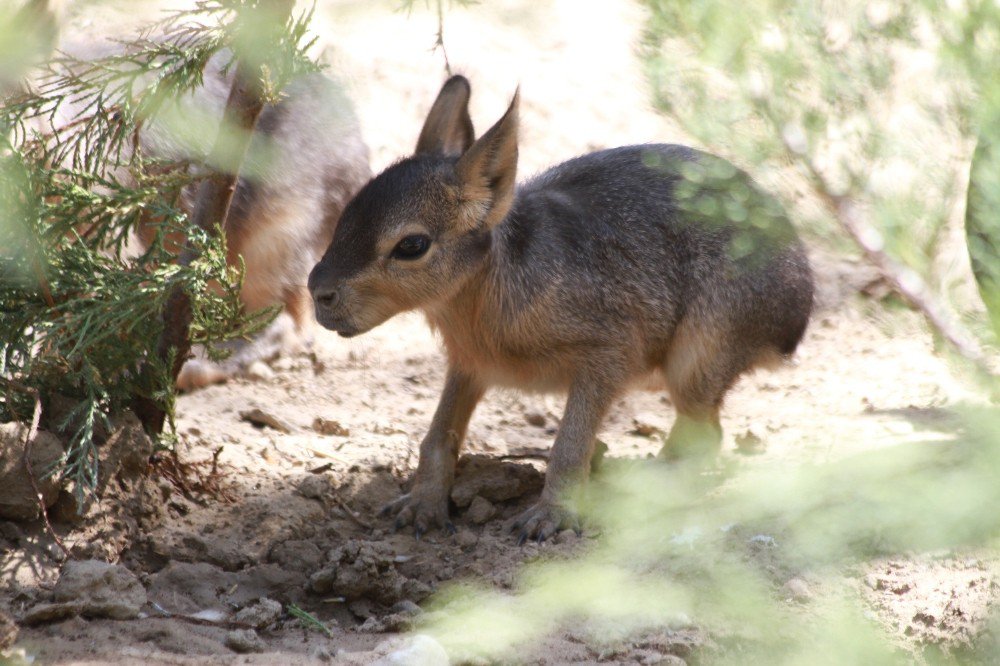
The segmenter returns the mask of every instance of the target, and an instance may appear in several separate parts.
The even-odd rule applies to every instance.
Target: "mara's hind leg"
[[[658,457],[670,460],[685,459],[711,459],[721,450],[722,432],[719,414],[725,394],[748,365],[744,353],[733,345],[725,329],[709,322],[685,319],[677,328],[665,362],[664,372],[671,397],[677,412],[676,420]]]

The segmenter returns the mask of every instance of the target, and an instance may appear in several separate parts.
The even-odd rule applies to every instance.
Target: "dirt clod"
[[[23,521],[34,520],[39,514],[39,507],[23,462],[27,426],[19,423],[0,424],[0,518]],[[56,502],[59,492],[59,482],[54,477],[45,478],[45,471],[52,468],[63,455],[63,448],[59,438],[48,432],[39,430],[31,446],[31,463],[36,482],[47,508]]]
[[[496,507],[487,500],[482,497],[477,495],[470,504],[466,514],[467,519],[474,524],[480,525],[485,523],[491,519],[497,512]]]
[[[350,430],[342,425],[339,421],[335,420],[327,419],[320,417],[316,417],[312,424],[312,429],[320,434],[344,437],[350,436]]]
[[[633,427],[631,433],[643,437],[652,437],[658,435],[663,435],[665,432],[665,420],[649,413],[641,413],[632,418],[632,423]]]
[[[544,428],[547,422],[545,415],[540,412],[534,411],[529,411],[524,414],[525,421],[530,425],[537,427]]]
[[[229,632],[226,636],[225,641],[225,645],[236,653],[256,653],[263,652],[266,646],[264,642],[254,629],[238,629]]]
[[[385,542],[368,542],[352,540],[343,546],[335,549],[329,555],[327,565],[310,578],[310,587],[315,593],[326,594],[332,593],[350,600],[367,598],[380,604],[390,606],[404,599],[419,600],[427,596],[431,590],[419,581],[405,577],[396,570],[395,555]]]
[[[456,479],[450,496],[458,507],[469,507],[477,495],[491,502],[500,502],[522,497],[530,493],[540,492],[544,481],[543,474],[529,464],[500,461],[481,455],[466,455],[458,461]]]
[[[814,596],[808,584],[800,578],[792,578],[785,583],[782,588],[782,595],[787,599],[797,602],[804,602],[809,600]]]
[[[308,499],[314,499],[321,500],[330,490],[331,486],[329,478],[323,474],[315,475],[311,474],[301,478],[298,482],[296,488],[300,495]]]
[[[16,624],[9,616],[0,611],[0,651],[9,649],[13,645],[17,638],[18,634],[18,629]]]
[[[256,604],[246,607],[238,612],[235,617],[236,621],[241,623],[250,625],[256,628],[263,628],[275,622],[280,616],[282,611],[282,607],[280,603],[265,597],[259,600]]]
[[[741,434],[736,434],[735,439],[736,451],[741,454],[746,455],[758,455],[764,453],[766,449],[764,441],[751,430],[748,430]]]
[[[146,591],[136,576],[125,567],[94,560],[81,561],[70,561],[64,567],[53,591],[53,602],[36,605],[24,618],[27,625],[78,615],[98,618],[127,619],[136,618],[147,599]]]
[[[287,434],[292,432],[293,427],[282,419],[259,408],[254,408],[249,410],[240,411],[239,415],[241,419],[259,427],[268,427]]]

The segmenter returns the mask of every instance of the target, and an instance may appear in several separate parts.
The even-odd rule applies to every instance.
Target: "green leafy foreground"
[[[32,398],[17,386],[36,390],[46,405],[57,398],[74,405],[61,422],[44,425],[70,434],[61,468],[46,471],[71,481],[80,500],[98,484],[96,445],[114,417],[144,399],[172,414],[174,391],[169,362],[154,353],[163,326],[161,315],[169,293],[179,287],[190,295],[193,312],[190,339],[219,355],[217,343],[249,335],[265,326],[275,311],[243,312],[239,299],[243,266],[228,265],[224,234],[194,227],[182,206],[182,194],[198,183],[201,155],[192,155],[192,162],[159,160],[136,149],[142,125],[161,119],[168,128],[184,110],[185,100],[202,85],[203,70],[212,57],[230,58],[225,68],[232,67],[244,44],[251,46],[269,98],[276,99],[291,76],[317,68],[305,55],[307,15],[288,24],[276,40],[268,26],[274,49],[263,49],[253,35],[268,4],[259,0],[211,0],[170,16],[142,36],[99,59],[86,61],[63,56],[51,62],[30,89],[7,91],[0,114],[0,422],[31,420]],[[199,119],[205,146],[219,133],[218,120]],[[197,258],[188,265],[179,265],[175,259],[186,244]],[[16,23],[0,15],[0,37],[16,28]]]

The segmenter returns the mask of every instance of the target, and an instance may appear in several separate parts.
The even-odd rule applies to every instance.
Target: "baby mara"
[[[813,282],[805,251],[779,205],[743,173],[721,159],[678,145],[641,145],[594,152],[558,165],[519,186],[514,185],[518,158],[518,93],[502,118],[477,141],[468,111],[470,83],[458,75],[446,81],[421,131],[414,155],[393,165],[369,182],[346,207],[327,252],[309,275],[318,322],[345,337],[362,334],[404,310],[420,309],[442,338],[449,359],[445,387],[420,453],[411,491],[386,508],[399,527],[412,524],[418,536],[434,526],[449,528],[448,499],[459,451],[474,408],[491,385],[569,393],[550,458],[541,499],[515,522],[521,538],[543,539],[576,522],[564,492],[587,478],[599,427],[611,403],[631,385],[658,374],[664,381],[678,415],[661,453],[666,458],[711,456],[722,444],[719,410],[725,394],[743,372],[791,356],[803,335],[813,302]]]

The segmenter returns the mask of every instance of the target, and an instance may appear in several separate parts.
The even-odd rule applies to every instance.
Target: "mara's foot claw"
[[[512,524],[512,531],[518,532],[517,545],[523,545],[529,538],[541,543],[563,529],[571,529],[578,535],[582,534],[579,518],[575,513],[554,503],[545,501],[540,501],[519,516]]]
[[[404,495],[395,501],[383,507],[379,515],[383,517],[396,517],[392,527],[394,532],[408,526],[413,526],[414,535],[418,540],[429,531],[434,528],[441,528],[453,535],[456,531],[448,516],[448,508],[447,497],[437,497],[422,493],[412,492]]]

